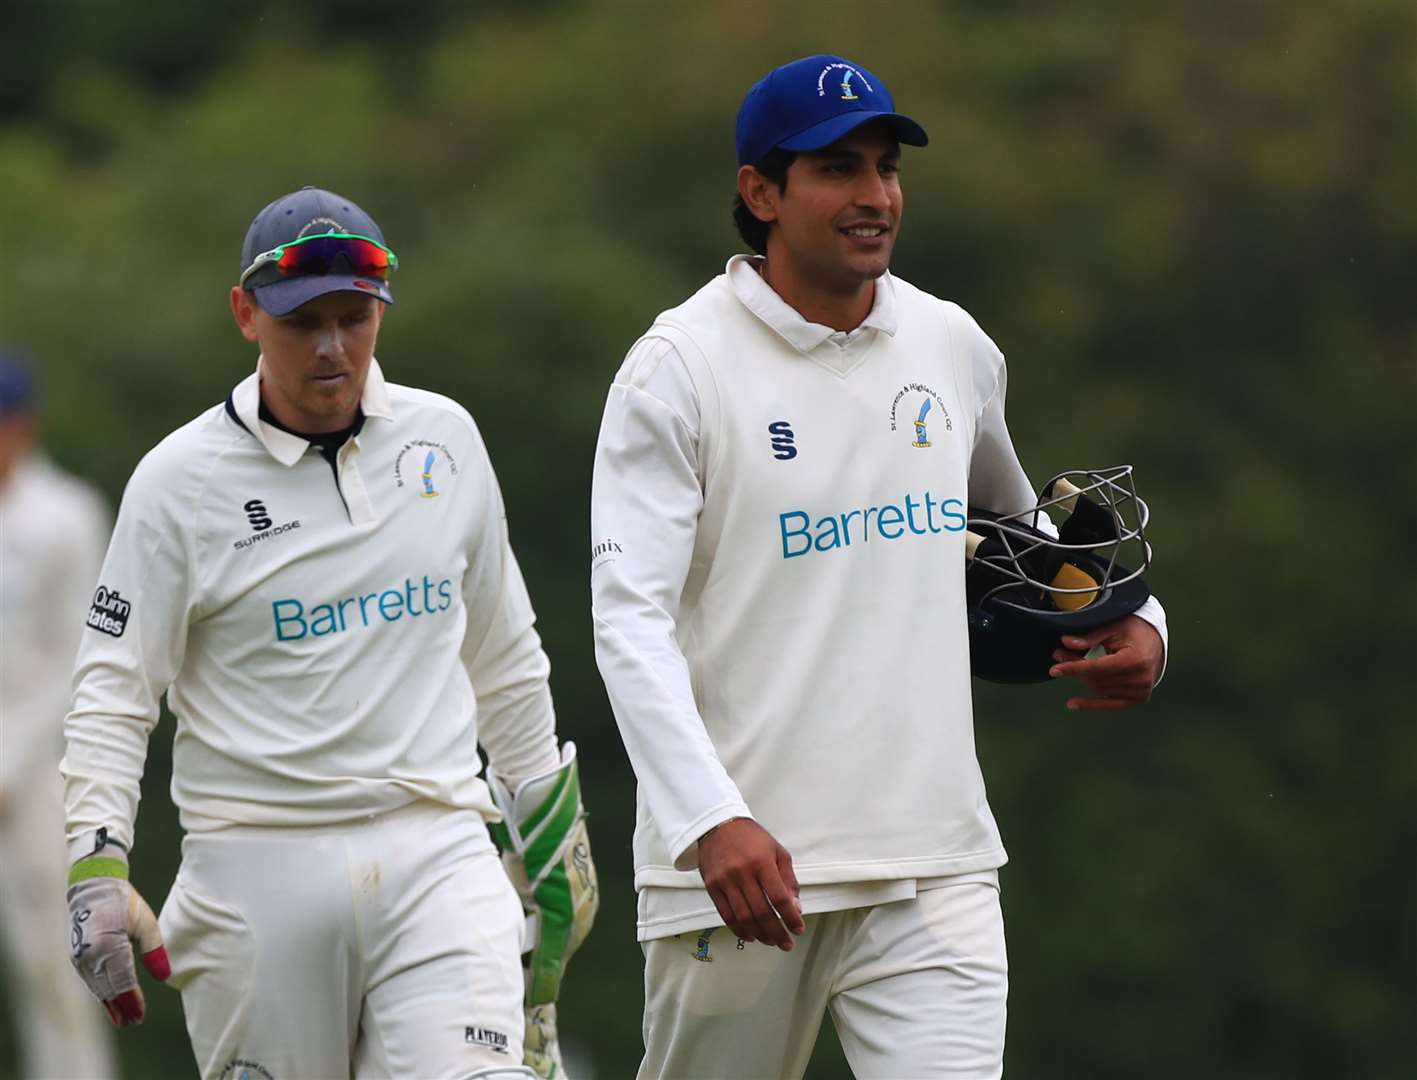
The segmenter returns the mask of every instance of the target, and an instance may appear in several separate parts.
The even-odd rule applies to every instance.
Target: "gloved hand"
[[[561,1056],[556,1025],[556,1003],[524,1006],[525,1026],[523,1064],[544,1080],[569,1080]]]
[[[127,853],[101,836],[94,853],[74,863],[69,874],[68,900],[71,920],[71,961],[91,992],[102,1002],[115,1027],[141,1023],[145,1013],[145,1002],[134,963],[134,943],[150,975],[163,982],[171,975],[170,965],[155,916],[147,903],[129,882]]]
[[[490,826],[508,874],[521,897],[528,916],[526,972],[524,1063],[542,1077],[566,1080],[556,1029],[556,1001],[567,962],[589,933],[599,906],[599,891],[581,801],[574,743],[565,743],[559,768],[521,782],[513,793],[493,772],[488,777],[495,803],[504,815],[504,821]]]

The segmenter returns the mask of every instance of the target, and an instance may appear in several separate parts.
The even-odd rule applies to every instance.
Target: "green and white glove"
[[[494,801],[505,819],[489,827],[501,850],[504,867],[522,899],[528,918],[528,952],[524,955],[526,1030],[523,1062],[542,1077],[566,1080],[556,1032],[556,1003],[567,962],[589,933],[599,906],[599,891],[580,794],[575,745],[571,741],[564,744],[559,768],[521,782],[513,792],[491,771],[488,778]]]
[[[92,993],[101,1001],[115,1027],[141,1023],[145,1013],[145,1000],[138,980],[134,952],[135,947],[150,975],[163,982],[171,975],[170,965],[156,919],[149,905],[128,881],[129,868],[126,854],[118,844],[107,840],[106,829],[100,829],[94,852],[74,863],[69,874],[68,900],[71,925],[71,962]]]

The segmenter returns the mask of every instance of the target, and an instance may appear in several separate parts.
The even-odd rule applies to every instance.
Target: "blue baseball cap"
[[[16,353],[0,351],[0,418],[32,411],[37,403],[36,385],[29,365],[25,358]]]
[[[308,186],[274,200],[258,213],[246,233],[241,256],[241,273],[245,273],[260,255],[305,236],[332,231],[364,236],[386,244],[377,222],[351,200],[329,191]],[[259,268],[245,284],[262,308],[273,315],[283,315],[324,294],[345,291],[371,295],[387,304],[394,303],[387,280],[350,273],[332,273],[283,276],[272,266]]]
[[[797,151],[819,150],[837,141],[860,125],[875,119],[889,120],[900,143],[917,146],[927,145],[927,135],[917,122],[894,111],[894,100],[883,82],[866,69],[837,55],[818,54],[778,67],[754,85],[747,94],[737,116],[736,137],[739,165],[759,163],[773,148]]]

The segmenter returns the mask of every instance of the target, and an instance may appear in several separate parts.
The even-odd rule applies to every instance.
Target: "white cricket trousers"
[[[488,1069],[521,1067],[523,1035],[522,910],[478,813],[422,802],[374,817],[331,826],[284,828],[243,827],[186,836],[178,876],[161,912],[160,921],[200,1075],[211,1080],[248,1076],[253,1080],[341,1080],[386,1077],[450,1080]]]
[[[688,934],[645,942],[646,970],[645,1056],[638,1080],[799,1080],[809,1063],[825,1010],[829,1008],[845,1055],[858,1080],[994,1080],[1001,1077],[1007,994],[1007,965],[998,887],[977,881],[924,890],[911,900],[806,916],[806,930],[790,953],[755,942],[742,945],[722,926],[704,935]]]
[[[68,947],[69,927],[64,901],[68,863],[64,834],[63,796],[59,776],[51,763],[52,775],[30,777],[20,788],[9,791],[9,806],[0,817],[0,943],[11,979],[7,995],[14,1010],[13,1022],[22,1052],[20,1077],[42,1080],[102,1080],[117,1075],[106,1013],[71,966]]]

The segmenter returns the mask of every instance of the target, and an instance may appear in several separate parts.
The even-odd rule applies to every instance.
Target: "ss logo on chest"
[[[767,429],[771,437],[770,443],[774,458],[781,460],[789,460],[795,458],[798,452],[795,443],[795,436],[788,421],[780,420],[768,424]]]

